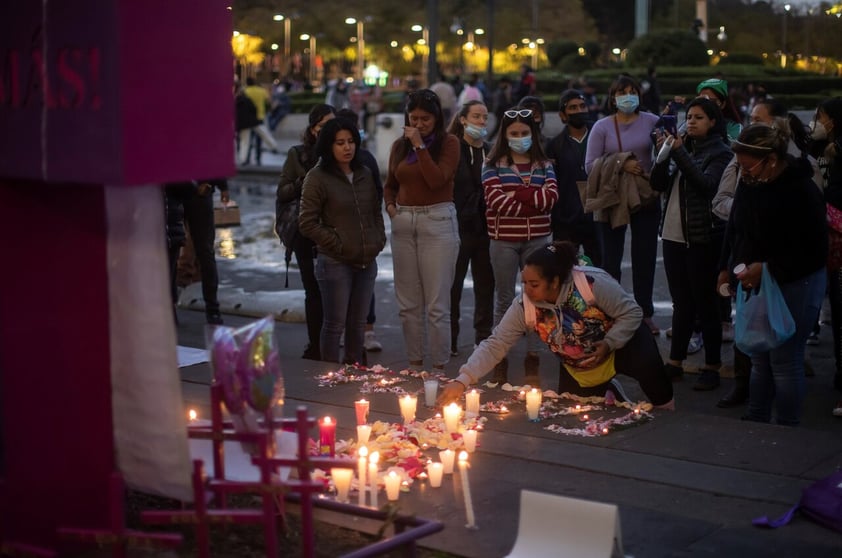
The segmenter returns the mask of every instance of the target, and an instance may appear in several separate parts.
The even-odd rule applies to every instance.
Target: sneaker
[[[632,401],[627,395],[624,390],[622,385],[619,379],[616,376],[610,380],[608,389],[614,394],[617,401],[623,402]]]
[[[687,354],[690,355],[697,353],[702,350],[703,346],[704,346],[702,336],[700,332],[694,332],[691,336],[691,338],[688,344]]]
[[[841,400],[836,403],[836,404],[833,410],[832,411],[832,415],[836,417],[842,417],[842,400]]]
[[[382,351],[382,345],[377,339],[374,331],[373,330],[369,331],[366,331],[364,335],[364,347],[366,351],[377,352]]]
[[[304,359],[317,361],[321,360],[320,349],[312,345],[308,344],[301,358]]]
[[[817,332],[814,331],[809,334],[807,339],[806,344],[812,346],[819,345],[819,337]]]
[[[211,311],[206,313],[206,320],[208,324],[213,325],[223,325],[223,321],[220,311]]]
[[[701,373],[692,387],[693,390],[698,391],[707,391],[715,389],[720,386],[720,375],[718,370],[707,368],[702,368]]]
[[[734,342],[734,325],[730,322],[722,322],[722,342],[725,343]]]

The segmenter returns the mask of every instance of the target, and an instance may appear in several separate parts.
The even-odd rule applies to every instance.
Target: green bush
[[[555,41],[548,43],[546,50],[547,56],[550,62],[553,67],[559,67],[564,59],[572,54],[578,54],[578,50],[579,46],[576,42],[567,40]]]
[[[631,66],[646,66],[653,64],[657,66],[668,65],[705,66],[709,64],[709,58],[705,44],[692,32],[675,30],[653,32],[634,40],[628,47],[627,64]]]
[[[591,68],[593,64],[592,59],[587,56],[581,56],[577,53],[572,53],[567,55],[558,63],[557,67],[563,72],[577,74]]]
[[[725,65],[731,66],[732,65],[740,65],[744,64],[749,65],[763,65],[764,61],[762,57],[754,54],[737,52],[735,53],[731,53],[724,57],[720,58],[719,64],[720,66]]]

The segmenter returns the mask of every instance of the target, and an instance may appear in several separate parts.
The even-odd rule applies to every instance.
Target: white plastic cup
[[[730,287],[728,283],[723,283],[719,288],[719,292],[720,296],[725,297],[730,297],[731,295]]]
[[[747,268],[745,264],[741,263],[736,265],[733,269],[733,274],[736,276],[744,272]]]

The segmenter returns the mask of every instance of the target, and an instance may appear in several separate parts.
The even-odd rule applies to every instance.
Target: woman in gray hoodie
[[[672,383],[664,371],[664,364],[651,331],[643,321],[643,312],[634,299],[603,269],[573,266],[577,263],[577,247],[569,241],[558,241],[533,251],[527,258],[522,273],[523,295],[515,299],[490,337],[482,342],[460,369],[458,377],[444,388],[439,403],[443,404],[459,398],[468,386],[487,374],[508,351],[527,331],[534,330],[551,351],[557,354],[561,360],[559,392],[569,392],[583,396],[602,395],[611,390],[618,399],[626,399],[615,376],[620,373],[636,379],[646,395],[656,407],[674,410]]]

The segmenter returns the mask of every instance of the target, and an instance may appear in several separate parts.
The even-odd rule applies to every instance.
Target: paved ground
[[[790,428],[739,421],[742,409],[720,410],[714,404],[731,386],[729,377],[716,392],[692,392],[692,376],[676,385],[677,412],[656,414],[655,421],[601,438],[566,437],[546,431],[540,425],[527,422],[521,410],[505,416],[491,415],[472,461],[471,480],[479,530],[465,530],[458,480],[447,480],[440,491],[419,485],[399,500],[404,511],[445,521],[446,531],[424,540],[424,545],[469,557],[503,556],[512,548],[516,534],[519,490],[529,489],[618,504],[626,552],[639,558],[668,556],[697,557],[842,556],[842,536],[802,518],[782,530],[768,531],[752,527],[750,520],[758,515],[779,515],[798,499],[802,487],[842,466],[842,420],[829,416],[837,395],[830,389],[833,366],[831,333],[824,327],[820,345],[808,349],[817,376],[808,379],[807,406],[802,426]],[[242,174],[232,182],[233,197],[242,201],[244,227],[219,230],[224,257],[219,259],[226,324],[239,325],[252,319],[238,314],[277,312],[300,305],[300,281],[294,265],[290,270],[290,290],[283,294],[282,256],[276,240],[264,230],[271,221],[274,175]],[[299,405],[306,405],[314,416],[333,415],[339,420],[339,438],[353,438],[353,401],[360,397],[353,385],[319,389],[312,376],[333,367],[299,358],[307,341],[303,323],[278,321],[276,332],[285,371],[287,416]],[[376,286],[378,335],[385,350],[369,354],[369,362],[397,369],[407,367],[391,277],[391,258],[388,247],[378,259],[380,270]],[[206,410],[210,373],[206,364],[181,369],[185,403]],[[179,309],[179,344],[196,347],[204,346],[203,313]],[[373,395],[372,419],[399,421],[400,415],[394,396]],[[665,329],[670,321],[669,298],[660,262],[656,290],[658,324]],[[544,387],[555,387],[559,367],[551,354],[541,355],[541,376]],[[447,371],[453,376],[472,348],[472,333],[466,324],[460,342],[460,356],[453,359]],[[521,381],[520,363],[525,350],[521,343],[512,354],[511,381]],[[462,316],[471,316],[472,293],[466,289]],[[484,401],[505,396],[500,390],[488,390]],[[723,362],[732,361],[730,345],[725,346]],[[662,333],[660,345],[665,355],[669,344]],[[430,411],[419,407],[419,418],[427,418]],[[702,363],[701,354],[691,357],[691,363]],[[630,379],[624,383],[635,391]]]

